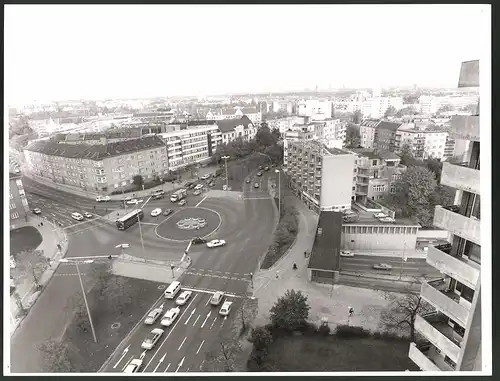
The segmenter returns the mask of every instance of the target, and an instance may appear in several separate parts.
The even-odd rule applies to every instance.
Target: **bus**
[[[180,189],[173,193],[170,198],[171,202],[175,202],[179,201],[187,196],[187,190],[185,189]]]
[[[144,213],[142,209],[137,209],[132,211],[120,218],[116,220],[116,223],[118,230],[124,230],[126,229],[137,222],[139,218],[141,221],[144,217]]]

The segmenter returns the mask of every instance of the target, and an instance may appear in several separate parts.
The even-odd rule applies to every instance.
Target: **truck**
[[[181,200],[187,196],[187,190],[185,189],[180,189],[178,190],[172,194],[170,198],[171,202],[177,202]]]

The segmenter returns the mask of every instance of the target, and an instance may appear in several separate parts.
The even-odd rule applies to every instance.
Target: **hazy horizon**
[[[478,59],[489,65],[490,6],[485,5],[171,5],[120,5],[62,5],[24,6],[6,5],[5,10],[5,97],[8,104],[61,99],[146,98],[170,96],[264,93],[335,88],[408,87],[456,88],[461,62]]]

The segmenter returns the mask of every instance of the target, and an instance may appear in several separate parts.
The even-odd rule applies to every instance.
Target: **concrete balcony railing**
[[[418,348],[416,344],[412,342],[409,349],[409,358],[423,371],[441,371],[441,369],[436,365]]]
[[[480,266],[471,261],[467,261],[461,258],[455,257],[440,250],[433,246],[428,246],[426,262],[433,267],[457,280],[473,290],[476,288],[477,282],[480,276]]]
[[[444,280],[426,282],[422,283],[420,296],[436,308],[443,312],[446,315],[464,327],[467,325],[469,314],[469,310],[462,305],[459,304],[460,300],[460,297],[452,291],[448,291],[448,286]]]
[[[433,222],[434,226],[441,228],[468,240],[480,245],[481,237],[480,220],[471,217],[467,217],[444,208],[445,207],[439,205],[435,207],[434,221]]]
[[[443,163],[441,178],[441,184],[457,189],[477,194],[480,194],[480,171],[469,167],[449,163],[448,161]]]
[[[474,141],[480,141],[480,129],[479,116],[475,115],[468,116],[460,115],[455,115],[452,117],[451,124],[450,135],[452,138],[459,139]]]
[[[424,317],[419,315],[416,316],[415,323],[415,329],[418,331],[430,342],[454,362],[457,363],[460,351],[459,343],[454,339],[453,330],[447,323],[444,318],[438,314],[429,314]]]

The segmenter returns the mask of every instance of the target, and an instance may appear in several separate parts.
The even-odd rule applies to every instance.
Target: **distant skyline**
[[[69,99],[134,98],[143,97],[278,92],[318,88],[401,87],[417,85],[421,87],[456,87],[462,61],[481,59],[481,66],[490,64],[490,5],[179,5],[61,5],[5,5],[5,96],[8,104]]]

